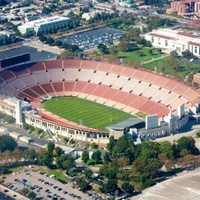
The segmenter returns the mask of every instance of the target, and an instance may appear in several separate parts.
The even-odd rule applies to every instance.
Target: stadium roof
[[[21,46],[19,47],[14,49],[10,49],[6,51],[2,51],[0,54],[0,60],[1,60],[15,56],[20,55],[27,53],[30,53],[30,61],[33,62],[38,62],[51,59],[51,60],[56,59],[57,59],[58,54],[46,51],[40,48],[35,48],[27,46]],[[43,51],[38,51],[38,49],[41,50]]]
[[[107,127],[107,129],[119,130],[123,130],[128,127],[131,127],[138,124],[142,122],[144,122],[144,121],[143,119],[133,118],[129,118],[131,119],[127,119],[118,123]]]

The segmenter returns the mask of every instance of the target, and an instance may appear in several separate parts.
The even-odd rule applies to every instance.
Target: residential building
[[[42,19],[41,19],[30,21],[22,25],[18,26],[18,30],[23,34],[25,34],[27,32],[35,31],[37,34],[40,31],[48,30],[50,28],[58,28],[67,25],[69,23],[70,19],[65,17],[53,16],[54,17],[50,17]]]
[[[172,11],[176,11],[178,15],[179,16],[183,17],[189,15],[187,14],[193,13],[195,15],[199,16],[200,14],[200,1],[198,0],[183,0],[181,1],[173,1],[171,4],[171,9]]]
[[[145,34],[145,39],[149,41],[151,41],[152,45],[159,48],[171,51],[175,50],[177,53],[181,54],[183,51],[188,50],[194,54],[195,56],[200,57],[200,37],[197,36],[197,35],[189,33],[182,31],[173,30],[169,29],[156,29],[149,33]]]

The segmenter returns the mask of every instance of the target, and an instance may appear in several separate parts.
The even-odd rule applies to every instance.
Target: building
[[[187,17],[188,13],[191,17],[191,14],[193,14],[193,16],[199,16],[200,14],[200,1],[198,0],[185,0],[181,1],[175,1],[171,3],[171,9],[170,9],[173,13],[174,11],[176,12],[178,16],[185,17]]]
[[[50,17],[36,20],[30,21],[22,25],[18,26],[18,30],[22,33],[20,34],[26,34],[24,33],[35,31],[37,34],[40,31],[44,31],[49,29],[52,28],[59,28],[65,26],[69,23],[70,19],[65,17],[53,16],[54,17]]]
[[[193,78],[193,82],[199,84],[200,84],[200,73],[195,73],[197,74],[194,74]]]
[[[18,115],[19,125],[22,122],[41,129],[49,133],[54,141],[57,136],[71,138],[83,141],[104,144],[108,143],[111,135],[116,139],[125,134],[135,138],[138,137],[142,140],[150,139],[176,133],[185,126],[190,118],[198,115],[200,108],[200,96],[199,92],[188,86],[175,80],[146,71],[106,63],[102,63],[86,60],[53,60],[27,64],[24,65],[20,64],[21,69],[16,66],[7,70],[2,70],[0,73],[1,84],[0,82],[0,111],[16,118]],[[39,102],[43,101],[48,97],[56,97],[59,96],[68,96],[82,98],[131,113],[133,115],[137,115],[140,111],[146,113],[145,127],[142,119],[135,119],[127,120],[108,126],[106,130],[100,130],[88,127],[79,122],[79,123],[69,121],[44,110]],[[19,99],[21,99],[21,105],[16,108]],[[34,107],[28,102],[35,102]],[[22,116],[18,113],[22,110]],[[110,118],[112,123],[112,114]]]
[[[84,13],[82,14],[82,18],[86,20],[86,21],[92,19],[90,18],[94,18],[97,14],[110,13],[108,11],[104,10],[94,10],[88,13]]]
[[[189,33],[181,31],[174,30],[168,29],[156,29],[149,33],[145,34],[145,39],[151,42],[154,47],[156,47],[167,50],[172,51],[177,51],[177,53],[181,54],[183,51],[188,50],[194,54],[195,56],[200,57],[200,37],[199,37],[196,35]]]
[[[0,40],[3,40],[10,37],[15,37],[15,33],[14,32],[6,31],[0,31]]]

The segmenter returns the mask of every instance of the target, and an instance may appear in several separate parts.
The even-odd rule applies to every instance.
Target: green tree
[[[115,46],[111,46],[109,49],[110,53],[113,55],[117,55],[118,50],[117,49]]]
[[[72,157],[70,156],[67,158],[68,159],[63,162],[63,167],[66,171],[66,173],[68,173],[70,169],[71,169],[76,166],[75,163],[75,159]]]
[[[98,149],[98,145],[94,142],[93,143],[92,142],[90,146],[91,148],[92,149]]]
[[[170,54],[173,58],[178,58],[178,54],[177,51],[173,50],[175,51],[171,51]]]
[[[48,7],[44,6],[43,5],[42,13],[45,14],[49,14],[51,11]]]
[[[91,169],[87,168],[84,170],[84,174],[88,180],[89,179],[90,179],[93,173]]]
[[[117,179],[111,179],[109,178],[107,183],[104,184],[102,188],[103,192],[108,193],[115,192],[115,191],[117,188]]]
[[[64,158],[60,156],[61,157],[56,157],[56,166],[58,169],[62,169],[63,168],[63,164],[65,160]]]
[[[189,137],[183,136],[185,137],[181,137],[178,141],[177,139],[177,147],[180,152],[184,150],[184,154],[182,155],[186,155],[185,153],[187,152],[185,151],[186,149],[189,155],[189,153],[193,154],[197,154],[198,152],[198,150],[195,144],[195,141],[193,137]]]
[[[124,52],[127,52],[131,50],[131,44],[129,39],[128,38],[124,38],[119,42],[118,47],[119,49]]]
[[[134,144],[133,139],[129,137],[124,135],[125,136],[120,137],[116,142],[115,146],[112,152],[113,157],[118,158],[123,157],[127,158],[129,163],[133,163],[132,162],[134,159],[134,154],[135,148]]]
[[[55,42],[55,45],[60,47],[61,45],[62,47],[62,41],[59,41],[59,40]]]
[[[173,145],[170,145],[172,144],[168,141],[164,141],[160,143],[160,156],[162,153],[162,158],[164,155],[164,159],[174,160],[175,158],[174,154],[174,150]]]
[[[162,163],[159,159],[154,158],[138,157],[133,163],[132,171],[139,176],[141,176],[152,179],[153,178],[154,178],[159,175],[159,171],[163,164]]]
[[[36,197],[36,193],[32,191],[28,193],[28,198],[33,199]]]
[[[88,150],[84,150],[82,154],[82,161],[86,164],[88,162],[89,158],[89,154]]]
[[[54,154],[53,153],[55,147],[55,144],[53,142],[49,142],[47,145],[47,149],[48,153]]]
[[[52,38],[47,38],[45,42],[47,44],[52,45],[54,43],[54,39]]]
[[[67,50],[62,52],[61,53],[59,57],[61,59],[72,59],[76,56],[75,55],[74,53]]]
[[[128,195],[133,193],[134,188],[129,182],[125,182],[122,184],[122,188],[127,195],[128,193]]]
[[[150,48],[148,51],[149,54],[153,54],[153,50]]]
[[[89,186],[89,185],[87,181],[83,179],[79,179],[78,181],[77,179],[77,183],[79,187],[81,190],[81,191],[85,192],[83,191],[86,191]]]
[[[107,143],[107,148],[110,154],[111,156],[112,154],[112,152],[115,146],[116,142],[114,138],[114,136],[110,136],[109,141],[108,145]]]
[[[92,154],[92,159],[96,160],[95,161],[95,165],[96,164],[102,163],[101,152],[99,150],[95,152]]]
[[[156,142],[150,141],[146,141],[142,143],[140,147],[140,156],[144,157],[145,158],[158,158],[158,156],[160,149],[160,144]]]
[[[13,152],[12,150],[12,156],[15,161],[16,162],[22,161],[21,160],[23,156],[23,152],[20,150],[19,149],[17,146],[14,150]]]
[[[178,69],[179,63],[178,59],[173,57],[171,57],[167,59],[167,63],[172,67],[175,69]]]
[[[100,45],[99,43],[97,47],[102,53],[107,54],[109,51],[106,45],[102,43],[100,43]]]
[[[162,49],[158,48],[157,51],[160,55],[162,53]]]
[[[32,162],[34,162],[36,158],[36,153],[34,149],[30,148],[24,151],[24,158],[29,161]]]
[[[48,167],[51,167],[53,160],[53,154],[50,153],[45,150],[42,150],[41,153],[39,151],[37,155],[37,160],[39,164],[44,165]]]
[[[107,163],[111,162],[110,154],[107,152],[106,151],[103,157],[103,162],[109,164]]]
[[[60,157],[64,152],[63,149],[58,146],[56,148],[55,146],[54,152],[55,150],[55,155],[56,157]]]
[[[117,177],[117,175],[119,171],[119,167],[116,159],[114,159],[110,164],[104,163],[103,166],[100,167],[99,171],[99,175],[104,176],[111,179],[116,179]]]
[[[182,56],[187,59],[191,59],[195,57],[193,54],[194,53],[192,53],[188,50],[186,50],[182,52]]]
[[[25,188],[24,188],[21,190],[22,194],[27,195],[29,193],[29,189]]]
[[[41,42],[45,42],[47,39],[47,37],[43,35],[41,35],[40,37],[39,35],[39,39]]]
[[[7,135],[3,135],[1,136],[0,137],[0,152],[3,152],[7,150],[13,151],[17,146],[17,144],[13,138],[11,136]]]

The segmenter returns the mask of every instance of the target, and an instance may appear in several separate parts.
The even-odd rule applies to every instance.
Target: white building
[[[184,52],[182,51],[188,50],[194,54],[195,56],[200,57],[200,37],[199,37],[196,35],[185,32],[168,29],[156,29],[158,30],[153,30],[152,32],[145,34],[145,39],[151,42],[154,47],[157,47],[171,51],[176,50],[178,54],[179,53]]]
[[[0,31],[0,40],[2,40],[8,37],[15,36],[14,32],[6,31]]]
[[[50,17],[42,19],[41,19],[30,21],[20,26],[18,26],[18,30],[23,34],[25,34],[27,32],[34,31],[36,32],[46,30],[50,28],[58,28],[67,25],[69,23],[70,19],[65,17],[53,16],[54,17]]]
[[[82,18],[86,20],[86,21],[92,18],[93,18],[98,14],[107,13],[111,13],[105,10],[94,10],[88,13],[84,13],[82,14]]]

